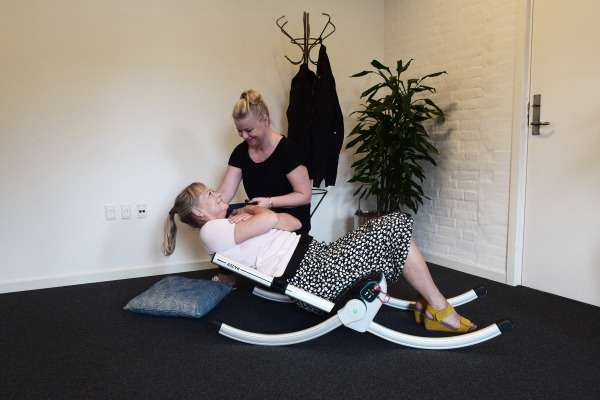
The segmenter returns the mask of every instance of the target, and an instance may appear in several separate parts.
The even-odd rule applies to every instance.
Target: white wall
[[[509,182],[513,120],[513,92],[515,88],[515,65],[522,33],[517,30],[518,18],[523,9],[522,1],[466,0],[447,1],[439,0],[412,1],[408,0],[386,0],[385,5],[385,61],[393,66],[398,59],[415,59],[408,75],[413,77],[444,70],[449,73],[430,81],[438,90],[435,100],[447,113],[447,123],[433,129],[434,138],[440,152],[438,167],[428,167],[426,193],[432,198],[420,209],[416,222],[416,241],[429,261],[505,282],[506,274],[508,218],[509,206]]]
[[[294,2],[266,1],[225,1],[91,0],[21,1],[1,0],[0,5],[0,147],[0,219],[2,226],[0,233],[0,292],[187,270],[208,259],[189,230],[181,227],[176,253],[168,259],[160,254],[163,218],[180,188],[197,178],[214,185],[218,184],[230,151],[238,141],[230,117],[231,106],[241,91],[252,86],[262,91],[270,105],[275,129],[286,130],[285,114],[290,82],[297,69],[284,59],[284,54],[297,58],[297,50],[273,23],[280,15],[288,15],[288,31],[302,35],[302,11],[310,11],[313,33],[318,33],[324,22],[321,12],[331,13],[338,30],[326,43],[336,78],[343,114],[347,115],[358,106],[358,96],[368,83],[348,76],[365,68],[371,59],[384,57],[384,2],[335,0]],[[327,241],[347,231],[356,205],[350,185],[344,183],[350,176],[348,154],[343,152],[337,182],[313,219],[313,235]],[[142,202],[150,206],[147,219],[104,221],[104,204],[134,204]],[[346,118],[347,133],[353,123]]]
[[[229,115],[233,102],[242,90],[253,86],[263,92],[271,107],[275,129],[286,130],[285,116],[290,80],[297,70],[282,56],[299,57],[297,50],[273,23],[278,16],[287,15],[289,31],[301,36],[302,11],[310,11],[313,34],[325,23],[319,12],[331,13],[338,30],[327,42],[344,116],[358,107],[359,94],[369,82],[348,76],[365,68],[374,57],[393,65],[398,58],[415,58],[410,75],[446,70],[449,74],[433,81],[439,92],[436,101],[448,111],[448,123],[433,130],[441,154],[438,167],[429,169],[426,191],[433,199],[425,204],[417,217],[416,239],[429,261],[499,280],[505,280],[510,160],[516,43],[521,33],[516,30],[519,1],[495,2],[490,0],[360,1],[329,0],[295,3],[270,0],[243,2],[130,0],[86,1],[0,0],[0,186],[1,250],[0,292],[195,269],[208,259],[189,229],[181,228],[176,254],[167,259],[159,253],[164,215],[180,188],[196,178],[217,185],[230,150],[238,142]],[[350,154],[342,152],[337,187],[333,187],[313,219],[313,233],[318,239],[330,240],[349,230],[357,203],[348,184]],[[147,219],[104,221],[104,204],[134,204],[148,203],[150,213]],[[346,117],[346,134],[355,123]]]

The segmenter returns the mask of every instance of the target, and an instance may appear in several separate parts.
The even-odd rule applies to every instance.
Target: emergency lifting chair
[[[301,301],[330,315],[326,320],[312,327],[294,332],[278,334],[264,334],[245,331],[221,322],[218,333],[235,340],[256,345],[276,346],[296,344],[317,338],[343,325],[358,332],[368,332],[388,341],[413,348],[437,350],[452,349],[470,346],[492,339],[512,329],[512,321],[503,320],[472,332],[445,337],[425,337],[406,334],[392,330],[373,321],[382,304],[402,310],[414,310],[414,302],[399,299],[387,296],[387,285],[385,277],[382,273],[373,273],[359,280],[335,303],[319,297],[292,285],[287,284],[283,279],[274,278],[258,271],[251,266],[247,266],[216,253],[211,261],[217,265],[254,281],[270,290],[255,287],[253,293],[268,300],[283,302]],[[481,287],[467,292],[447,300],[454,308],[483,296],[486,292],[485,288]]]

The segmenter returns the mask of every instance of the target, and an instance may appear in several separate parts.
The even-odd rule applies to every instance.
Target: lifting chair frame
[[[373,321],[382,304],[402,310],[414,310],[414,302],[395,298],[386,295],[384,300],[380,299],[387,290],[387,283],[382,273],[378,279],[365,283],[359,294],[355,295],[333,314],[335,304],[292,285],[280,286],[276,279],[253,268],[230,259],[216,252],[211,261],[217,265],[250,279],[268,288],[279,290],[282,294],[265,290],[257,287],[253,290],[254,294],[267,299],[282,302],[301,301],[332,315],[327,319],[312,327],[294,332],[278,334],[265,334],[245,331],[223,323],[219,326],[219,333],[234,340],[256,345],[275,346],[297,344],[317,338],[343,325],[358,332],[368,332],[388,341],[405,346],[422,349],[440,350],[467,347],[492,339],[512,329],[512,321],[502,320],[472,332],[445,337],[427,337],[405,334],[388,328]],[[449,303],[455,307],[472,301],[486,294],[486,289],[481,287],[466,292],[458,296],[448,299]]]

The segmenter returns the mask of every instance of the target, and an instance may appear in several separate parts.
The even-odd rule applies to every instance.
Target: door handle
[[[540,135],[539,126],[545,126],[550,125],[550,122],[541,122],[540,120],[541,98],[541,94],[536,94],[533,96],[532,113],[532,121],[530,124],[532,127],[532,135]]]

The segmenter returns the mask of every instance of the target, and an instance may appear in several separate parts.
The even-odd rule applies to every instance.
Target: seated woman
[[[253,266],[262,272],[275,277],[282,276],[288,267],[295,272],[288,279],[288,283],[332,302],[358,279],[374,271],[383,272],[388,282],[393,283],[402,275],[422,297],[416,302],[415,319],[430,330],[464,333],[476,329],[476,325],[458,314],[439,291],[432,279],[427,266],[412,238],[413,220],[408,214],[393,213],[370,221],[329,244],[313,240],[309,235],[293,233],[302,226],[298,219],[286,213],[277,213],[267,208],[251,205],[239,210],[234,216],[226,220],[227,205],[216,191],[211,190],[201,183],[193,183],[184,189],[177,197],[165,225],[163,252],[167,256],[174,252],[177,228],[174,217],[177,213],[181,221],[199,230],[200,239],[210,253],[218,252],[234,260]]]
[[[225,174],[217,191],[222,195],[224,201],[230,203],[242,182],[250,201],[260,206],[270,208],[277,212],[285,212],[298,218],[302,223],[298,233],[308,233],[310,229],[311,182],[304,162],[301,148],[274,129],[271,125],[269,110],[261,94],[255,90],[250,89],[243,92],[234,105],[232,115],[236,130],[243,141],[237,145],[231,154]],[[235,284],[235,278],[230,272],[221,270],[213,279],[224,283]]]

